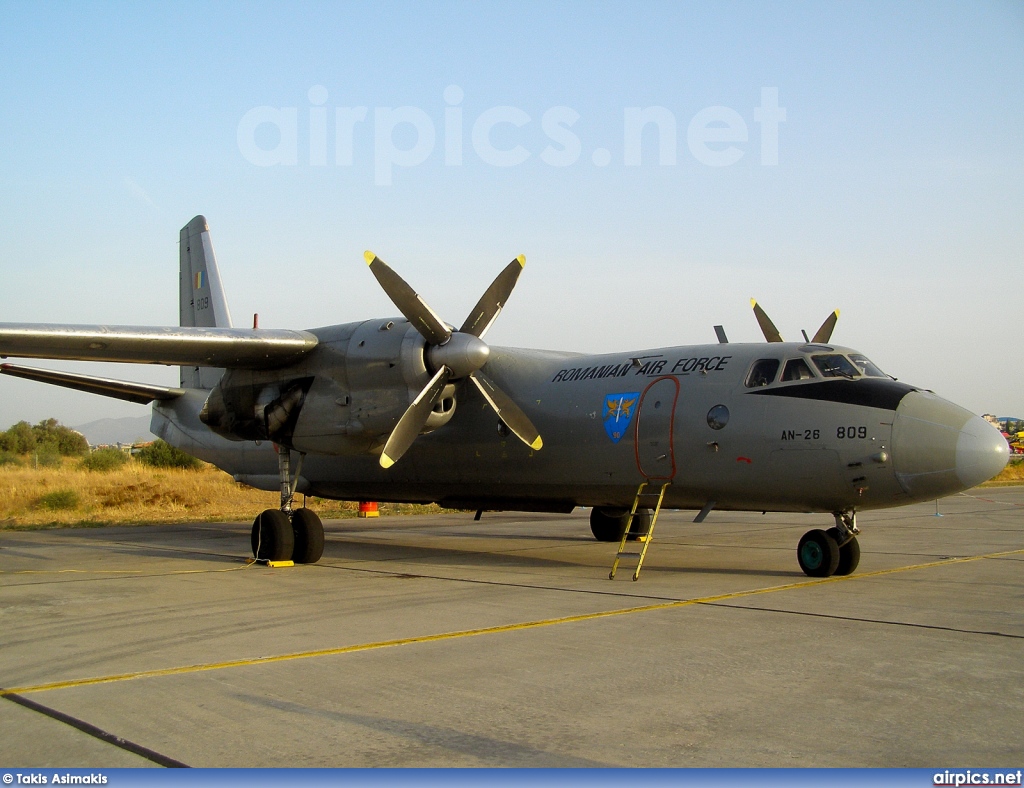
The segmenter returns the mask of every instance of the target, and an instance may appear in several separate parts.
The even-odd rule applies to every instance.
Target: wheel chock
[[[246,558],[246,565],[258,564],[273,568],[291,567],[295,565],[293,560],[275,561],[264,559]]]

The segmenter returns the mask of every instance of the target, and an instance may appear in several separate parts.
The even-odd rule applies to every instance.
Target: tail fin
[[[191,327],[232,327],[231,319],[217,265],[206,217],[200,215],[193,218],[180,232],[180,270],[179,293],[180,325]],[[218,369],[193,367],[180,367],[180,384],[182,388],[212,389],[224,372]]]

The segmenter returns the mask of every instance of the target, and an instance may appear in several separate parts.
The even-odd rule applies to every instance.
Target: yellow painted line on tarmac
[[[373,642],[340,647],[245,659],[233,660],[54,682],[22,687],[11,687],[0,689],[0,695],[32,693],[140,679],[244,667],[320,657],[333,656],[407,645],[437,642],[475,636],[505,633],[594,620],[605,618],[706,604],[777,592],[890,575],[909,571],[1023,554],[1024,548],[975,556],[952,558],[852,575],[825,578],[696,598],[503,625]]]

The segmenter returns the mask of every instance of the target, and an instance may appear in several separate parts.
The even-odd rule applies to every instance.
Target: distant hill
[[[84,435],[91,445],[104,444],[146,442],[156,439],[149,431],[151,415],[138,416],[140,417],[109,418],[101,419],[73,427]]]

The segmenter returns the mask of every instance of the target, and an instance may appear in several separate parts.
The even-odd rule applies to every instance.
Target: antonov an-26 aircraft
[[[819,577],[853,572],[859,561],[856,512],[931,500],[975,486],[997,474],[1008,460],[1008,444],[994,427],[965,409],[881,372],[864,354],[829,342],[839,312],[832,313],[810,341],[786,343],[759,305],[753,309],[769,344],[731,344],[718,326],[718,344],[670,347],[600,355],[490,347],[482,339],[505,304],[525,263],[521,256],[501,271],[458,330],[441,319],[405,281],[373,253],[365,253],[370,270],[403,316],[304,330],[233,328],[206,220],[198,215],[180,232],[180,328],[0,323],[0,356],[181,365],[178,389],[5,364],[2,373],[140,403],[153,403],[152,433],[259,489],[281,490],[281,507],[256,516],[251,544],[257,559],[312,563],[320,559],[324,544],[323,524],[309,508],[291,508],[295,492],[332,499],[427,503],[472,510],[563,512],[591,506],[591,529],[598,540],[620,543],[611,576],[623,555],[637,556],[635,580],[661,508],[699,510],[698,522],[715,509],[833,514],[834,526],[807,532],[797,545],[798,563],[806,574]],[[624,550],[631,535],[643,546],[639,553]]]

